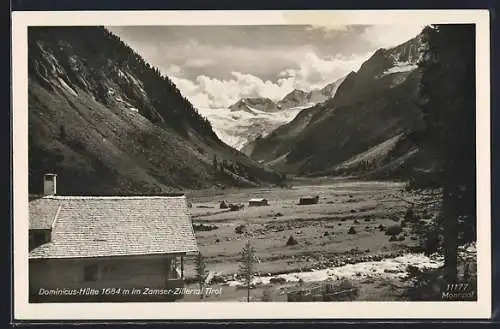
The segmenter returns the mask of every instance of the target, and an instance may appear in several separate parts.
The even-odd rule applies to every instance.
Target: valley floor
[[[187,196],[192,204],[191,212],[199,247],[209,271],[216,276],[225,278],[223,296],[212,295],[207,300],[237,300],[246,297],[246,290],[240,287],[236,276],[239,266],[239,254],[248,240],[256,250],[256,278],[282,276],[288,273],[315,272],[330,268],[343,268],[352,271],[364,271],[350,268],[351,264],[377,262],[388,258],[405,263],[406,259],[397,259],[409,254],[409,247],[417,245],[417,239],[413,236],[409,225],[403,227],[403,241],[389,241],[389,237],[379,228],[380,224],[387,227],[401,222],[411,202],[425,202],[426,195],[413,195],[404,191],[404,184],[395,182],[356,182],[317,179],[300,181],[288,188],[234,189],[219,191],[196,191]],[[374,281],[361,273],[355,274],[370,289],[364,290],[365,300],[391,299],[394,294],[394,286],[400,281],[389,277]],[[319,196],[319,204],[299,205],[299,198],[306,195]],[[185,263],[186,278],[195,277],[194,259],[188,259]],[[229,203],[246,205],[240,210],[220,209],[219,203],[223,200]],[[269,206],[247,206],[250,198],[266,198]],[[279,293],[286,284],[274,285],[274,300],[285,299],[284,295]],[[424,220],[433,216],[432,211],[425,210],[420,218]],[[292,236],[298,244],[287,246],[287,241]],[[258,287],[251,295],[259,295],[263,287]],[[186,296],[184,300],[198,300],[197,296]],[[304,281],[312,283],[317,279],[310,277]],[[417,258],[411,261],[418,263],[423,261]],[[238,226],[242,233],[235,232]],[[324,280],[320,275],[316,281]],[[287,282],[295,281],[288,278]]]

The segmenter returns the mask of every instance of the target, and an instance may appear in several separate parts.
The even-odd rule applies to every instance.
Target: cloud
[[[308,91],[312,89],[321,88],[356,69],[369,57],[370,53],[360,56],[347,57],[338,55],[331,58],[320,58],[313,52],[308,52],[301,57],[296,65],[278,73],[274,81],[262,79],[252,74],[232,71],[230,79],[219,79],[205,75],[200,75],[193,79],[188,79],[175,74],[170,73],[172,79],[183,95],[189,99],[197,107],[227,107],[245,97],[266,97],[276,101],[282,98],[294,89],[299,89]]]
[[[206,58],[193,58],[186,60],[185,65],[185,66],[195,68],[203,68],[216,64],[216,63],[214,60]]]
[[[183,71],[181,67],[177,65],[170,65],[166,71],[167,75],[170,76],[178,76],[178,77],[182,76]]]
[[[332,82],[354,70],[358,70],[361,65],[371,54],[371,52],[361,56],[347,56],[339,55],[329,58],[324,59],[319,57],[313,52],[307,52],[304,56],[297,69],[290,69],[280,72],[277,83],[282,86],[289,86],[295,89],[309,90],[323,87],[325,85]]]
[[[323,35],[327,37],[338,35],[338,32],[344,32],[348,30],[350,26],[344,25],[337,25],[332,23],[330,26],[330,24],[326,25],[310,25],[305,28],[306,31],[319,31],[325,34]]]
[[[268,97],[274,100],[280,99],[293,89],[308,90],[322,87],[353,71],[358,70],[360,66],[373,52],[382,47],[387,48],[400,44],[417,35],[423,27],[418,25],[337,25],[334,20],[328,20],[324,17],[312,25],[266,26],[181,26],[115,27],[109,28],[119,35],[121,39],[142,55],[144,59],[172,78],[184,96],[197,106],[210,107],[226,107],[244,97]]]
[[[233,78],[224,80],[214,78],[203,75],[198,76],[194,82],[188,79],[176,77],[170,77],[177,86],[183,95],[189,99],[195,106],[202,107],[227,107],[244,97],[267,97],[275,100],[280,98],[287,92],[292,91],[268,80],[265,81],[251,74],[246,74],[238,72],[231,72]]]
[[[387,48],[396,46],[407,41],[416,36],[421,32],[425,25],[409,25],[374,25],[366,28],[361,35],[361,39],[372,44],[373,46],[378,47]]]

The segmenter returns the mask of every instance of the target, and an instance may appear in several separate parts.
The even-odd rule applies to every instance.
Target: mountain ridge
[[[330,83],[329,83],[323,87],[306,91],[299,89],[294,89],[277,101],[274,101],[267,97],[245,97],[240,99],[228,107],[233,112],[243,111],[254,114],[255,110],[271,113],[289,109],[308,105],[311,106],[325,101],[333,97],[346,76],[344,76]]]
[[[386,142],[402,133],[406,141],[408,133],[420,124],[420,112],[417,103],[420,75],[417,64],[420,57],[421,41],[421,33],[419,35],[393,48],[377,50],[372,56],[363,63],[358,71],[349,73],[339,85],[334,96],[324,102],[303,110],[290,122],[276,129],[267,136],[247,145],[242,151],[257,161],[266,163],[274,168],[298,175],[343,174],[352,171],[350,166],[340,166],[350,159],[370,150],[383,150],[383,146],[376,149],[377,145],[393,145]],[[386,160],[380,158],[379,165]],[[403,152],[409,152],[407,147]]]
[[[264,97],[258,97],[242,98],[229,107],[229,113],[223,108],[216,109],[206,108],[199,108],[211,122],[218,136],[228,144],[248,155],[254,140],[260,138],[267,136],[269,132],[290,121],[303,109],[325,101],[333,97],[336,92],[338,87],[345,77],[343,77],[318,89],[314,89],[308,92],[302,90],[296,89],[286,95],[280,100],[275,102],[268,98]]]
[[[157,193],[217,186],[252,186],[278,182],[280,175],[263,167],[240,152],[229,147],[218,138],[207,119],[203,117],[181,93],[168,77],[162,75],[116,36],[103,27],[30,27],[28,31],[28,56],[29,182],[30,194],[41,190],[41,177],[46,171],[59,174],[58,192],[71,194],[99,193]]]
[[[344,76],[328,84],[321,88],[313,89],[311,91],[307,92],[299,89],[295,89],[286,95],[279,101],[277,103],[279,107],[284,109],[288,108],[308,105],[312,106],[319,103],[323,102],[335,96],[336,91],[345,78],[347,76]]]
[[[229,106],[229,109],[233,112],[244,111],[252,114],[256,114],[255,111],[256,110],[269,113],[276,112],[280,110],[277,106],[271,99],[264,97],[250,97],[248,98],[242,98],[237,102]]]

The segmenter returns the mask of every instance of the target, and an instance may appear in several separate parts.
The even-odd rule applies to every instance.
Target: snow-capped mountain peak
[[[198,112],[210,121],[215,132],[219,138],[227,144],[239,150],[249,142],[260,136],[264,137],[269,133],[280,126],[294,119],[295,117],[304,107],[290,108],[285,111],[271,112],[267,112],[252,108],[245,110],[240,110],[236,111],[230,108],[205,108],[199,107]]]
[[[286,95],[279,101],[275,103],[271,99],[263,97],[243,98],[238,101],[227,108],[198,108],[199,113],[208,119],[219,138],[227,144],[241,150],[247,143],[259,137],[264,137],[272,131],[280,126],[292,121],[301,110],[308,108],[332,98],[345,77],[343,77],[332,83],[331,83],[320,89],[315,89],[309,92],[297,89],[292,91]]]
[[[256,111],[267,112],[275,112],[281,110],[277,106],[271,99],[262,97],[255,97],[253,98],[243,98],[229,107],[230,110],[234,112],[242,111],[251,113],[256,115]]]

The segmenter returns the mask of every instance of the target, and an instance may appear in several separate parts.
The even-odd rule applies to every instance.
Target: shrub
[[[239,225],[235,228],[235,232],[238,234],[241,234],[245,232],[246,232],[246,226],[244,225]]]
[[[408,208],[406,212],[404,217],[406,221],[412,222],[413,221],[416,219],[415,212],[414,214],[413,208],[409,207],[411,208]]]
[[[385,225],[381,224],[378,226],[379,231],[385,231],[386,229]]]
[[[218,284],[225,283],[228,281],[225,278],[219,275],[214,275],[210,281],[211,284]]]
[[[352,225],[348,231],[348,234],[356,234],[357,233],[354,227]]]
[[[396,235],[401,233],[402,231],[402,227],[399,225],[393,225],[388,227],[385,234],[388,235]]]
[[[244,205],[240,204],[229,204],[228,206],[231,212],[232,211],[238,211],[244,208]]]
[[[397,241],[397,236],[395,235],[391,235],[389,239],[389,241],[393,242],[391,241]]]
[[[292,236],[290,236],[287,241],[286,244],[288,246],[297,245],[298,243],[294,237]]]
[[[281,277],[274,277],[270,279],[270,283],[275,284],[286,283],[287,280],[285,278]]]

